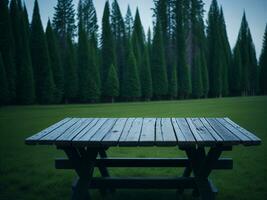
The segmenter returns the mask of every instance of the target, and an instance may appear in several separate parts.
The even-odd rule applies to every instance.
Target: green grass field
[[[227,116],[258,135],[262,140],[262,145],[253,147],[236,146],[232,152],[227,152],[226,156],[234,159],[234,169],[225,171],[213,171],[211,178],[219,190],[218,199],[224,200],[229,199],[249,199],[260,200],[267,199],[267,147],[266,143],[267,137],[267,96],[262,97],[230,98],[200,100],[176,101],[140,103],[103,104],[85,105],[75,105],[35,106],[13,106],[0,108],[0,200],[31,200],[69,199],[71,192],[70,186],[72,181],[75,176],[74,172],[54,169],[54,158],[64,155],[54,147],[50,146],[27,146],[23,143],[25,138],[37,132],[55,122],[65,117],[198,117],[202,116],[207,117],[223,117]],[[102,198],[97,190],[92,193],[94,199],[109,199],[120,200],[125,199],[129,200],[134,199],[177,199],[175,190],[138,190],[134,191],[130,190],[118,190],[115,194]],[[108,154],[114,156],[125,156],[148,157],[154,156],[161,157],[176,157],[183,154],[174,147],[170,148],[114,148],[109,150]],[[181,174],[181,170],[173,169],[162,169],[158,168],[152,169],[121,169],[111,170],[111,175],[133,175],[137,176],[158,175],[177,175]],[[183,195],[183,199],[191,199],[191,192],[189,191]],[[98,176],[98,170],[94,171]]]

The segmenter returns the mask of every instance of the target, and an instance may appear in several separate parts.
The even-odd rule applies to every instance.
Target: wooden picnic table
[[[113,191],[117,188],[161,188],[178,189],[179,193],[186,189],[193,189],[193,194],[198,195],[203,199],[215,199],[215,195],[217,190],[208,177],[213,169],[233,169],[233,161],[229,158],[220,158],[222,152],[231,150],[234,145],[242,144],[246,146],[258,145],[262,142],[258,137],[240,126],[228,118],[66,118],[30,137],[25,140],[26,144],[32,145],[37,144],[54,145],[66,153],[67,158],[55,159],[55,165],[57,169],[74,169],[78,176],[73,187],[72,199],[90,199],[89,189],[98,188],[101,192]],[[185,151],[187,158],[109,158],[106,153],[107,149],[114,146],[127,147],[150,146],[178,146],[179,149]],[[109,167],[184,167],[184,173],[179,177],[111,177],[107,168]],[[93,177],[93,171],[95,167],[99,168],[102,177]]]

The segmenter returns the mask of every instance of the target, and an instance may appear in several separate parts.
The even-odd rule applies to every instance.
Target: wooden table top
[[[231,146],[240,144],[249,145],[256,145],[261,143],[261,140],[255,135],[237,124],[228,118],[65,118],[25,140],[25,144],[47,144],[81,146],[118,146],[175,146],[177,145],[181,147],[202,146],[213,146],[217,144],[227,145]]]

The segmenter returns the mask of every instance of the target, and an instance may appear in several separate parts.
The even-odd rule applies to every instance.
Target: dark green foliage
[[[193,61],[192,70],[192,94],[193,98],[198,98],[202,97],[203,93],[202,77],[201,70],[201,57],[198,53],[198,55],[196,55]]]
[[[67,45],[65,50],[64,51],[63,63],[64,69],[64,94],[65,102],[67,103],[72,102],[77,98],[78,90],[78,80],[77,69],[75,59],[75,54],[73,45],[70,37],[68,37],[67,40]]]
[[[8,96],[8,101],[9,103],[13,103],[15,102],[16,94],[16,77],[15,56],[15,50],[14,39],[12,29],[13,24],[14,20],[13,18],[14,17],[14,12],[17,7],[16,1],[13,0],[10,5],[10,15],[9,17],[8,4],[9,0],[1,0],[0,3],[0,52],[2,52],[2,57],[6,72],[8,88],[9,93]]]
[[[259,62],[260,68],[260,84],[261,94],[267,94],[267,24],[266,26],[263,40],[263,44],[261,53]]]
[[[125,79],[123,88],[124,92],[124,97],[128,100],[135,100],[141,96],[141,92],[139,75],[137,69],[136,61],[135,59],[131,45],[130,43],[129,46],[129,47],[127,59],[127,66],[125,74]]]
[[[51,67],[50,66],[50,62],[47,44],[46,38],[43,29],[39,12],[39,8],[37,0],[36,0],[34,6],[31,28],[31,42],[30,40],[31,47],[32,63],[34,71],[36,95],[37,101],[38,103],[45,104],[52,103],[53,101],[54,88],[54,84]]]
[[[177,97],[178,93],[178,87],[177,82],[178,84],[177,77],[177,66],[175,65],[174,64],[171,72],[171,76],[169,84],[169,94],[171,99],[175,99]]]
[[[115,66],[112,64],[109,68],[109,70],[106,83],[107,83],[106,87],[106,91],[105,95],[110,98],[111,98],[112,103],[114,100],[114,98],[118,97],[119,93],[119,83],[116,70]]]
[[[46,36],[49,53],[50,58],[50,62],[53,75],[53,79],[55,84],[54,97],[54,103],[61,103],[62,101],[63,96],[64,92],[64,75],[60,54],[57,37],[56,37],[51,25],[50,20],[49,20],[47,25],[46,32]]]
[[[184,27],[183,25],[185,20],[183,16],[183,0],[177,0],[175,4],[175,14],[176,30],[175,30],[177,46],[176,50],[177,52],[177,70],[178,76],[177,74],[178,79],[178,83],[179,91],[178,89],[179,97],[182,98],[187,98],[191,92],[191,81],[190,77],[189,68],[186,62],[186,53],[185,34]]]
[[[123,79],[126,69],[126,61],[127,57],[126,48],[127,38],[125,30],[125,25],[117,0],[114,0],[112,4],[111,21],[111,25],[112,33],[114,40],[115,49],[116,61],[118,69],[118,72],[119,82],[122,83]],[[121,86],[120,90],[121,96],[122,94],[122,88]]]
[[[19,24],[18,23],[19,27],[18,26],[19,33],[19,37],[17,41],[16,42],[17,56],[16,54],[17,62],[17,74],[16,87],[17,95],[16,93],[17,101],[20,104],[31,104],[35,102],[35,89],[33,73],[31,57],[29,43],[29,29],[28,24],[29,26],[28,18],[29,17],[25,16],[25,11],[19,10],[18,8]]]
[[[66,40],[69,35],[73,40],[73,36],[74,37],[76,32],[75,17],[75,11],[74,7],[73,0],[58,0],[55,9],[55,11],[53,19],[53,27],[57,35],[60,39],[60,44],[63,45],[63,48],[66,44]]]
[[[206,54],[205,56],[204,51],[201,51],[200,60],[201,58],[201,74],[202,80],[203,96],[206,98],[208,96],[209,88],[209,81],[208,72],[206,58]]]
[[[152,80],[151,69],[149,55],[148,50],[148,46],[144,51],[143,60],[141,68],[140,78],[141,84],[141,90],[142,96],[144,100],[150,100],[152,97],[153,93],[152,84]]]
[[[109,70],[110,72],[110,67],[112,64],[115,68],[115,57],[114,40],[112,34],[110,23],[110,12],[108,0],[105,5],[104,12],[102,20],[102,31],[101,44],[102,50],[101,48],[102,54],[102,78],[103,94],[104,96],[108,94],[109,94],[107,80]]]
[[[241,75],[241,85],[242,95],[253,95],[257,93],[258,89],[258,70],[256,57],[255,48],[252,39],[249,27],[247,22],[245,12],[242,19],[242,20],[237,42],[239,44],[241,60],[242,64]]]
[[[6,73],[2,57],[1,52],[0,55],[0,105],[4,105],[4,104],[8,103],[9,98],[8,94],[9,96],[8,89],[8,85]]]
[[[218,97],[222,96],[222,64],[221,59],[222,53],[220,37],[219,38],[220,32],[219,22],[220,18],[220,14],[217,2],[216,0],[213,0],[209,11],[208,18],[207,38],[208,46],[208,65],[210,85],[210,91],[209,93],[211,97]]]
[[[127,36],[128,39],[132,37],[131,36],[133,31],[133,19],[131,11],[129,6],[128,4],[127,11],[125,18],[125,29]]]
[[[161,98],[167,95],[168,91],[168,84],[166,68],[164,52],[164,48],[163,43],[162,34],[160,22],[157,22],[157,24],[155,28],[155,35],[154,35],[152,51],[153,53],[151,60],[152,81],[153,83],[153,91],[155,98]]]
[[[238,43],[237,43],[233,50],[233,54],[232,63],[230,71],[231,76],[229,77],[230,79],[230,87],[232,95],[236,96],[241,95],[241,74],[242,64],[240,52],[240,48]]]

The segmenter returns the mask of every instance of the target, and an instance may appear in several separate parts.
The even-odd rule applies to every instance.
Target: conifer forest
[[[0,0],[0,105],[31,104],[89,103],[108,102],[139,101],[185,99],[214,98],[233,96],[267,95],[267,25],[265,31],[260,56],[258,60],[245,12],[240,23],[240,27],[234,48],[230,47],[223,10],[216,0],[212,0],[209,10],[204,11],[204,5],[202,0],[154,0],[153,15],[153,26],[148,30],[144,30],[138,8],[133,11],[128,7],[127,14],[123,17],[117,0],[106,1],[101,23],[99,22],[93,0],[80,0],[76,9],[72,0],[58,0],[54,11],[54,15],[44,28],[41,20],[38,0],[35,1],[32,18],[28,16],[26,7],[22,0]],[[204,12],[208,12],[208,19],[204,20]]]

